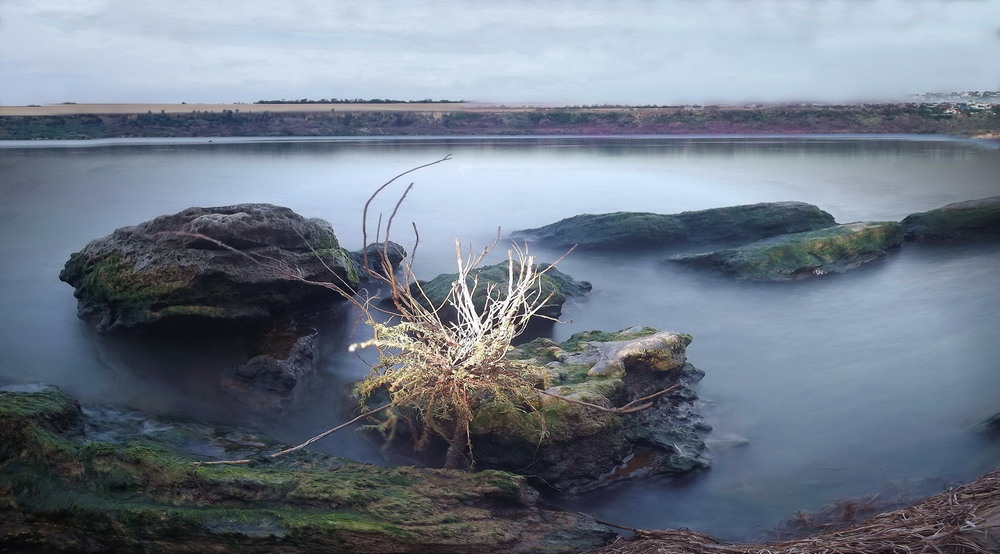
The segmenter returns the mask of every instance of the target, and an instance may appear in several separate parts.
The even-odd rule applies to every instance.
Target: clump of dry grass
[[[464,254],[456,241],[457,277],[443,303],[432,305],[412,275],[409,264],[402,264],[402,279],[388,278],[394,312],[388,323],[380,323],[369,317],[367,322],[374,332],[373,339],[354,345],[352,349],[374,347],[379,350],[379,361],[358,388],[363,399],[380,390],[387,390],[392,404],[406,409],[394,411],[398,415],[416,414],[419,420],[416,446],[421,449],[436,434],[449,444],[445,467],[472,467],[473,461],[469,440],[469,424],[486,401],[500,409],[520,410],[537,398],[539,373],[529,365],[506,359],[512,341],[525,330],[529,322],[550,298],[542,293],[540,277],[544,272],[535,265],[534,258],[516,246],[507,252],[508,279],[505,287],[492,282],[480,282],[474,272],[494,246],[485,249],[478,255]],[[481,298],[479,308],[473,298]]]

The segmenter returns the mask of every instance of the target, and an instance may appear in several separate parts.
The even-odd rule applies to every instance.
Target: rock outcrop
[[[317,331],[310,323],[311,318],[345,299],[337,292],[317,283],[332,283],[349,292],[359,284],[358,267],[339,245],[331,224],[319,219],[306,219],[287,208],[264,204],[244,204],[213,208],[193,208],[114,231],[111,235],[93,241],[69,258],[59,278],[73,286],[78,300],[78,315],[102,332],[141,330],[150,332],[210,327],[213,332],[244,335],[250,347],[244,364],[220,369],[223,389],[235,394],[254,413],[273,413],[294,404],[303,381],[311,375],[317,355]]]
[[[836,225],[833,216],[815,206],[800,202],[776,202],[718,208],[672,214],[629,212],[577,215],[539,228],[517,231],[514,236],[551,247],[564,248],[576,245],[581,249],[615,249],[638,250],[660,249],[691,243],[715,243],[748,242],[772,236],[814,230]]]
[[[907,240],[926,241],[957,239],[991,239],[1000,238],[1000,196],[954,203],[927,212],[912,214],[901,220]]]
[[[577,490],[640,474],[680,474],[708,466],[704,443],[698,434],[708,429],[695,409],[696,394],[691,388],[704,374],[686,362],[685,350],[691,336],[639,327],[613,333],[593,332],[579,333],[561,344],[542,338],[519,346],[507,357],[537,365],[548,382],[548,392],[570,399],[612,409],[675,385],[676,389],[653,401],[650,408],[630,413],[610,413],[544,395],[533,411],[522,412],[485,410],[470,425],[474,455],[478,466],[519,472],[558,490]],[[629,472],[621,471],[623,462],[641,452],[645,462]]]
[[[814,231],[784,235],[756,242],[739,247],[692,255],[673,256],[669,261],[703,269],[713,270],[742,280],[763,281],[782,281],[841,272],[881,258],[900,246],[904,240],[902,226],[895,222],[862,222],[836,226]]]
[[[76,400],[56,388],[22,387],[0,391],[0,549],[18,552],[317,552],[398,552],[485,553],[518,552],[560,553],[581,552],[606,544],[616,535],[587,516],[541,508],[538,493],[519,476],[494,470],[473,474],[455,471],[379,467],[303,450],[282,458],[259,457],[259,452],[276,448],[269,440],[243,431],[173,424],[138,415],[95,409],[82,410]],[[256,455],[245,465],[201,465],[197,462]]]
[[[193,319],[224,321],[266,321],[300,311],[315,311],[343,299],[338,293],[302,280],[333,283],[350,290],[358,284],[358,277],[346,252],[339,246],[331,224],[319,219],[306,219],[287,208],[264,204],[244,204],[213,208],[193,208],[114,231],[111,235],[93,241],[70,257],[59,277],[74,287],[80,316],[102,331],[137,328]]]

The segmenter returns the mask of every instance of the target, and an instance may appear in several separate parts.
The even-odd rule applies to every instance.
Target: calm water
[[[408,176],[416,184],[398,218],[421,229],[416,271],[426,278],[452,271],[455,238],[480,248],[497,233],[543,225],[574,214],[629,210],[665,213],[766,201],[797,200],[816,204],[842,221],[895,220],[951,202],[1000,194],[1000,151],[985,143],[928,138],[665,138],[558,139],[255,141],[158,141],[7,144],[0,151],[0,382],[54,382],[87,401],[126,405],[165,415],[194,414],[202,419],[240,420],[239,411],[218,401],[213,365],[230,362],[236,345],[214,340],[182,349],[148,340],[97,339],[76,317],[72,289],[56,278],[68,255],[118,227],[190,207],[266,201],[331,221],[346,247],[360,246],[360,209],[372,190],[394,174],[451,153],[453,160]],[[655,256],[640,260],[574,252],[560,268],[595,285],[591,297],[570,303],[555,338],[588,329],[614,330],[640,324],[694,335],[688,359],[708,374],[698,387],[713,444],[714,469],[686,480],[625,483],[577,497],[557,499],[564,506],[632,527],[689,527],[730,539],[754,539],[800,510],[814,510],[843,499],[889,491],[928,494],[1000,466],[1000,447],[969,431],[971,424],[1000,409],[1000,244],[910,245],[889,259],[843,275],[791,284],[741,284],[655,263]],[[289,442],[303,439],[339,421],[334,399],[343,384],[365,373],[363,363],[343,352],[343,336],[328,342],[321,398],[290,420],[270,422],[268,431]],[[336,454],[378,462],[377,452],[351,433],[340,433],[318,446]],[[559,253],[535,249],[541,260],[553,260]],[[350,314],[331,314],[332,321],[352,322]],[[389,210],[396,197],[391,194],[379,209]]]

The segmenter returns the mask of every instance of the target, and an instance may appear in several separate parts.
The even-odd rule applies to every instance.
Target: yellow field
[[[28,116],[90,114],[122,114],[161,113],[220,112],[227,110],[244,113],[261,112],[325,112],[336,111],[341,112],[356,111],[459,111],[481,109],[495,110],[504,108],[479,104],[465,103],[415,103],[363,103],[351,104],[347,103],[327,104],[131,104],[59,104],[39,106],[0,106],[0,116]]]

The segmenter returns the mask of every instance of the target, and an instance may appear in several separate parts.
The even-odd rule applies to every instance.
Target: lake
[[[235,139],[8,142],[0,151],[0,383],[44,382],[59,385],[86,402],[135,408],[163,416],[230,422],[244,419],[236,407],[219,400],[216,367],[233,359],[233,345],[210,340],[181,349],[149,339],[98,338],[77,318],[72,289],[56,277],[71,253],[117,228],[190,207],[265,201],[330,221],[346,248],[361,247],[361,207],[375,188],[398,173],[451,154],[451,160],[409,175],[379,201],[376,209],[388,213],[405,184],[416,183],[397,216],[395,241],[412,244],[411,220],[421,232],[415,267],[422,279],[454,271],[454,240],[479,250],[501,232],[541,226],[577,214],[625,210],[668,213],[760,202],[792,200],[817,204],[841,221],[894,220],[949,203],[1000,194],[1000,152],[995,143],[932,136],[526,138],[526,137],[289,140]],[[972,431],[974,424],[1000,409],[1000,243],[908,244],[893,256],[844,274],[793,283],[745,284],[660,263],[661,256],[574,252],[559,265],[562,271],[594,285],[590,296],[568,302],[554,338],[561,341],[577,331],[645,325],[694,335],[687,358],[707,375],[696,388],[710,431],[713,468],[688,478],[624,482],[581,495],[551,498],[558,505],[622,525],[643,528],[687,527],[730,540],[754,540],[796,514],[847,499],[930,494],[1000,467],[1000,444]],[[274,437],[294,444],[337,423],[341,388],[365,373],[365,363],[344,351],[350,328],[327,342],[318,399],[294,416],[262,425]],[[348,431],[316,444],[319,450],[382,464],[376,448]],[[562,253],[531,246],[540,261],[553,261]],[[348,325],[354,320],[342,310],[330,318]]]

